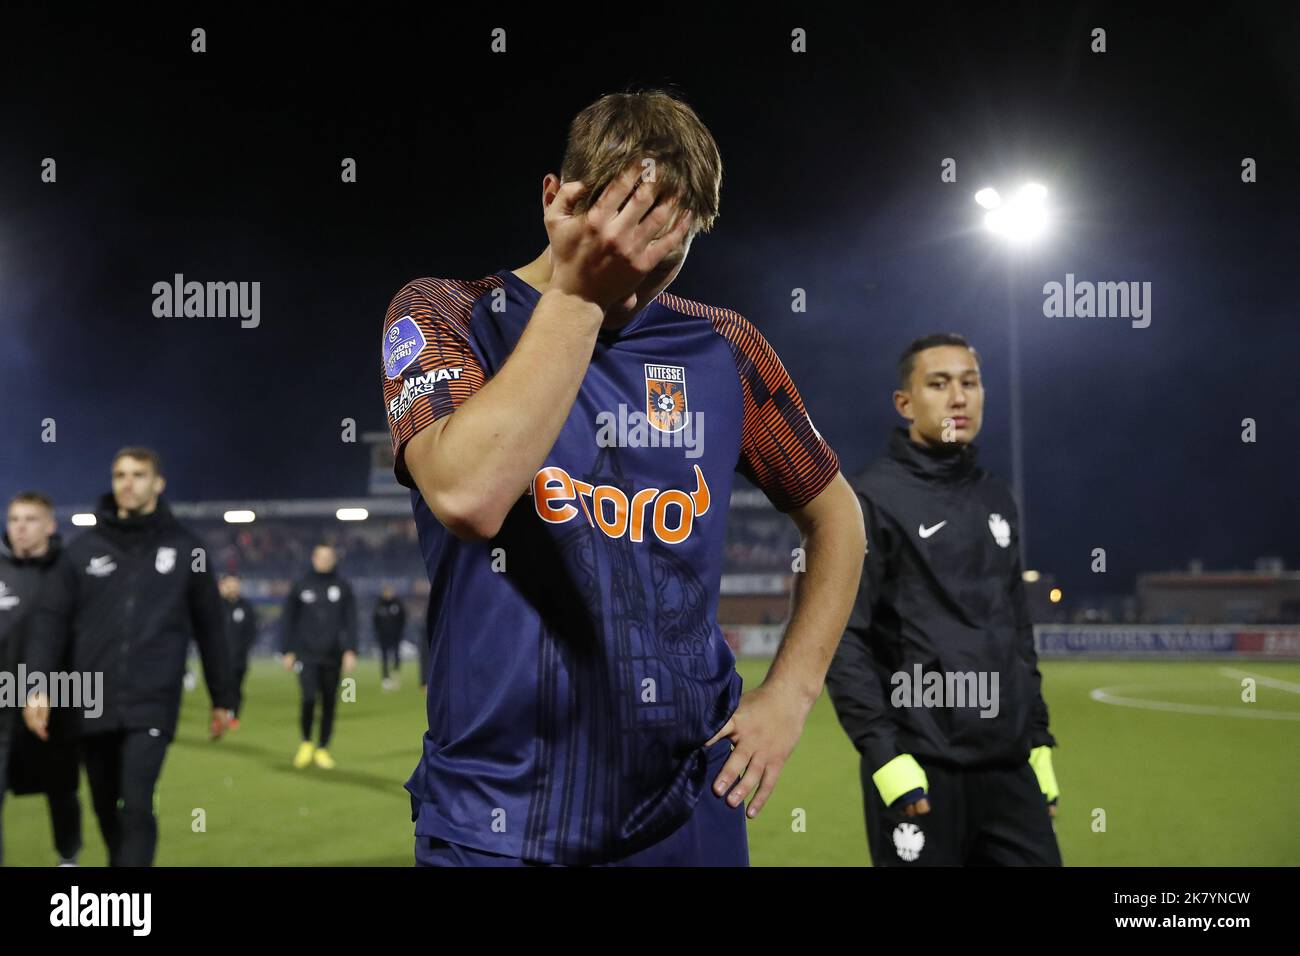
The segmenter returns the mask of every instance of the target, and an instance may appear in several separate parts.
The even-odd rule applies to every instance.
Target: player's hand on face
[[[356,653],[350,650],[344,652],[342,659],[342,668],[344,673],[351,673],[356,665],[357,657]]]
[[[682,213],[670,231],[659,236],[680,208],[674,196],[656,204],[658,184],[642,180],[638,167],[631,166],[610,184],[585,213],[575,213],[574,206],[588,190],[582,182],[565,183],[547,209],[544,218],[551,244],[552,270],[551,286],[586,299],[607,310],[620,305],[630,310],[635,304],[635,292],[645,279],[670,253],[679,248],[687,235],[691,219],[689,211]]]
[[[27,704],[23,710],[24,721],[29,730],[42,741],[48,740],[49,705],[45,696],[39,693],[35,693],[29,696]]]
[[[287,653],[281,656],[281,662],[283,667],[286,671],[290,671],[293,669],[296,657],[293,653]]]
[[[785,763],[800,737],[812,703],[784,685],[765,683],[744,694],[733,716],[706,746],[720,745],[722,738],[728,738],[735,748],[712,785],[716,796],[726,794],[729,805],[738,807],[750,794],[754,794],[747,811],[749,818],[756,817],[772,793]]]

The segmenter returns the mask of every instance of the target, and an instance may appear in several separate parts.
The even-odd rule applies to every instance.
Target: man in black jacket
[[[856,605],[826,680],[839,720],[860,753],[869,845],[874,865],[1060,865],[1060,856],[1051,822],[1058,793],[1051,762],[1052,746],[1022,575],[1016,505],[1008,487],[976,465],[973,441],[981,427],[984,395],[977,354],[960,335],[940,334],[917,340],[901,356],[895,408],[909,424],[893,434],[888,454],[854,478],[868,532],[868,550]]]
[[[294,669],[297,663],[302,698],[300,721],[302,741],[293,761],[294,768],[303,769],[312,762],[324,769],[331,769],[336,765],[328,750],[332,732],[341,671],[349,674],[355,665],[357,620],[355,601],[351,585],[337,573],[337,552],[326,543],[314,547],[311,558],[312,571],[291,586],[282,617],[282,660],[286,669]],[[315,706],[318,696],[321,701],[321,727],[318,747],[313,747],[311,740]]]
[[[212,704],[212,735],[218,738],[229,722],[230,670],[219,597],[199,538],[178,523],[161,497],[165,484],[158,456],[150,449],[131,447],[119,451],[112,462],[112,493],[100,498],[94,527],[69,544],[47,577],[32,625],[29,667],[44,673],[52,673],[69,652],[72,672],[103,675],[103,711],[76,721],[96,814],[112,866],[151,866],[158,839],[152,801],[167,747],[176,730],[188,644],[192,637],[198,644]],[[33,694],[23,714],[30,729],[43,739],[47,738],[51,700],[43,694]]]
[[[233,730],[239,729],[243,698],[243,686],[247,671],[249,658],[258,636],[256,613],[251,603],[241,596],[242,584],[238,575],[228,573],[221,575],[218,582],[219,592],[221,596],[228,644],[233,672],[234,715],[229,728]]]
[[[63,548],[56,530],[53,501],[41,492],[24,492],[14,496],[8,504],[5,536],[0,542],[0,670],[11,672],[27,661],[28,634],[41,583]],[[48,803],[55,844],[61,865],[74,865],[81,846],[81,812],[78,794],[80,766],[76,741],[70,736],[63,713],[56,714],[48,741],[41,741],[17,718],[22,702],[22,694],[16,696],[14,707],[0,711],[0,751],[4,750],[6,735],[8,740],[8,787],[16,794],[45,793]],[[0,803],[4,797],[4,755],[0,752]]]
[[[385,585],[376,604],[372,618],[374,630],[381,657],[381,673],[382,685],[385,690],[397,689],[398,685],[397,673],[400,669],[400,645],[406,623],[406,611],[401,601],[397,598],[393,587]],[[389,664],[391,658],[394,675],[391,679],[389,673]]]

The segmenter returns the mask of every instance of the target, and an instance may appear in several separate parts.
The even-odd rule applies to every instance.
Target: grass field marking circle
[[[1125,696],[1120,693],[1143,689],[1173,686],[1188,686],[1185,684],[1135,684],[1113,687],[1095,688],[1088,694],[1093,701],[1119,706],[1205,716],[1223,716],[1279,720],[1300,720],[1300,711],[1294,712],[1262,709],[1250,707],[1228,707],[1163,701],[1146,698]]]
[[[1234,668],[1223,667],[1218,670],[1224,676],[1235,678],[1251,678],[1258,684],[1285,691],[1300,694],[1300,684],[1290,682],[1255,674]]]

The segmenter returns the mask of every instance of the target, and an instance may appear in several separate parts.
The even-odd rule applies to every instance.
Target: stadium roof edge
[[[220,520],[229,511],[253,511],[258,518],[307,518],[334,517],[337,511],[344,508],[365,508],[372,517],[411,517],[411,502],[406,495],[346,498],[240,500],[193,502],[167,502],[177,518],[195,520]],[[94,512],[94,505],[82,505],[56,507],[56,517],[62,520],[70,518],[73,514]]]
[[[232,500],[220,501],[168,501],[169,506],[177,518],[199,520],[221,519],[227,511],[252,511],[260,518],[303,518],[332,517],[340,508],[365,508],[371,516],[390,517],[411,517],[411,505],[409,497],[404,488],[401,494],[348,498]],[[730,502],[732,508],[759,508],[775,511],[772,505],[761,490],[739,488],[732,491]],[[67,520],[74,514],[94,512],[95,508],[91,503],[55,507],[57,519]]]

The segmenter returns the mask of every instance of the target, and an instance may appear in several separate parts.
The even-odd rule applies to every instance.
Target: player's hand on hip
[[[765,683],[743,695],[737,709],[727,723],[705,746],[713,746],[724,738],[731,740],[734,750],[713,783],[713,791],[718,797],[730,792],[726,799],[731,806],[739,806],[750,794],[754,794],[747,811],[749,818],[756,817],[773,792],[780,774],[801,735],[811,704],[799,693],[780,684]]]
[[[23,710],[23,718],[28,729],[42,741],[48,740],[48,727],[50,712],[48,699],[42,693],[33,693],[28,698],[27,703]]]
[[[575,212],[575,206],[589,190],[580,180],[562,185],[543,216],[550,241],[552,264],[551,287],[593,302],[606,311],[620,304],[629,309],[635,305],[635,293],[646,277],[671,253],[680,247],[688,232],[691,219],[690,211],[680,212],[675,196],[658,203],[658,183],[645,180],[637,165],[632,165],[610,183],[584,213]],[[678,219],[669,231],[660,236],[676,214]]]

